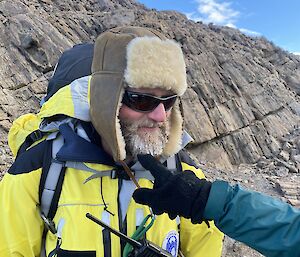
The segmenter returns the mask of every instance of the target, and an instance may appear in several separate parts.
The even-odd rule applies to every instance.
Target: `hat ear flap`
[[[90,88],[90,115],[93,125],[100,136],[101,136],[102,144],[108,148],[115,161],[126,159],[125,144],[121,130],[118,116],[124,91],[123,84],[123,74],[113,73],[103,71],[103,72],[94,73],[91,79]]]
[[[167,142],[163,152],[163,157],[168,157],[176,153],[181,149],[182,141],[183,122],[183,118],[178,104],[172,108],[172,109],[169,122],[170,122],[170,130],[168,142]]]

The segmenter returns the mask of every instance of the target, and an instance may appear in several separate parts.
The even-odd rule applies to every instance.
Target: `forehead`
[[[172,91],[160,88],[136,88],[128,87],[128,91],[129,90],[133,92],[135,92],[149,94],[157,96],[163,96],[170,95],[174,95],[174,91],[173,93]]]

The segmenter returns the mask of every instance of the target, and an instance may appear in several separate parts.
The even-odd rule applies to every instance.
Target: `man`
[[[152,172],[155,178],[154,189],[137,189],[134,193],[133,197],[138,203],[147,204],[153,208],[154,213],[159,213],[168,212],[170,217],[174,217],[178,215],[188,218],[195,224],[201,223],[204,220],[214,220],[217,227],[228,236],[244,243],[268,257],[295,257],[300,256],[300,210],[295,208],[288,204],[268,196],[252,191],[246,190],[237,185],[231,187],[226,181],[216,181],[212,183],[203,179],[198,179],[192,171],[172,173],[149,154],[138,158],[143,166]],[[184,190],[177,190],[180,186]]]
[[[0,256],[40,256],[43,231],[43,222],[41,216],[49,228],[46,234],[46,256],[121,256],[125,244],[117,237],[104,230],[85,217],[89,212],[117,230],[131,236],[144,218],[151,211],[146,207],[135,203],[131,198],[135,186],[124,170],[129,166],[135,173],[134,181],[143,187],[153,187],[149,174],[136,163],[136,155],[149,153],[154,155],[161,160],[182,170],[191,169],[200,177],[205,177],[187,157],[181,149],[182,139],[182,118],[176,99],[186,91],[186,79],[184,59],[180,47],[155,30],[133,27],[126,27],[113,29],[100,35],[95,43],[91,77],[82,77],[63,87],[45,102],[37,115],[26,115],[15,121],[9,135],[9,140],[13,153],[19,152],[15,162],[3,179],[0,185],[0,243]],[[165,249],[176,257],[179,250],[186,256],[221,256],[223,234],[211,222],[199,224],[196,230],[188,219],[171,220],[167,215],[163,214],[156,217],[153,225],[145,235],[148,240]],[[24,151],[23,143],[38,128],[42,133],[42,137]],[[56,176],[57,183],[54,190],[50,182],[52,176]],[[48,210],[44,206],[51,194],[53,196]],[[53,199],[57,199],[57,208],[53,208]]]

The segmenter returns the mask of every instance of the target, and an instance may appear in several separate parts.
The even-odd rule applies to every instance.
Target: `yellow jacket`
[[[113,234],[105,233],[102,228],[85,217],[88,212],[104,221],[114,228],[130,236],[134,233],[141,219],[149,213],[149,208],[135,203],[133,199],[129,201],[125,219],[122,220],[120,194],[122,187],[126,184],[128,188],[132,188],[131,181],[119,178],[113,179],[107,176],[91,180],[84,183],[92,174],[86,170],[67,168],[54,220],[59,234],[46,233],[46,248],[47,256],[55,249],[57,249],[57,256],[95,256],[99,257],[108,256],[121,256],[121,243],[119,238]],[[39,187],[42,169],[45,159],[45,140],[43,139],[36,143],[27,151],[19,156],[16,161],[0,183],[0,256],[21,256],[28,257],[40,255],[44,225],[39,213]],[[204,223],[195,226],[189,220],[182,218],[175,220],[170,220],[167,214],[158,215],[153,225],[146,235],[147,239],[164,248],[178,246],[186,257],[212,257],[221,256],[223,235],[210,221],[210,228]],[[61,114],[88,122],[88,78],[84,78],[61,89],[48,101],[44,105],[38,115],[28,114],[21,117],[14,122],[9,134],[9,145],[15,155],[28,134],[38,128],[42,120],[53,115]],[[81,160],[85,166],[99,172],[115,168],[115,163],[100,158],[98,162]],[[182,170],[193,170],[200,178],[204,177],[202,171],[196,168],[186,154],[180,151]],[[83,146],[72,141],[71,151],[76,157],[76,153],[82,151]],[[141,178],[138,183],[143,187],[152,187],[151,181]],[[79,104],[76,100],[80,102],[81,110],[76,109]],[[64,98],[63,107],[60,100]],[[176,256],[174,248],[172,254]],[[92,153],[86,155],[92,157]],[[58,242],[58,236],[62,238]]]

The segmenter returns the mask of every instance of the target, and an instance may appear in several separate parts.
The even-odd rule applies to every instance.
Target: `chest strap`
[[[123,176],[119,174],[119,170],[114,169],[108,170],[99,171],[95,170],[80,162],[69,162],[69,161],[65,163],[66,167],[83,170],[94,173],[83,182],[86,183],[91,180],[97,178],[108,176],[113,179],[122,177]],[[147,179],[153,182],[154,178],[150,171],[144,169],[140,163],[136,162],[131,168],[132,172],[133,172],[136,179],[142,179],[140,178]],[[177,156],[173,155],[166,160],[167,164],[167,168],[172,171],[176,171],[176,157]],[[125,175],[124,176],[128,177],[124,170],[120,171]]]

